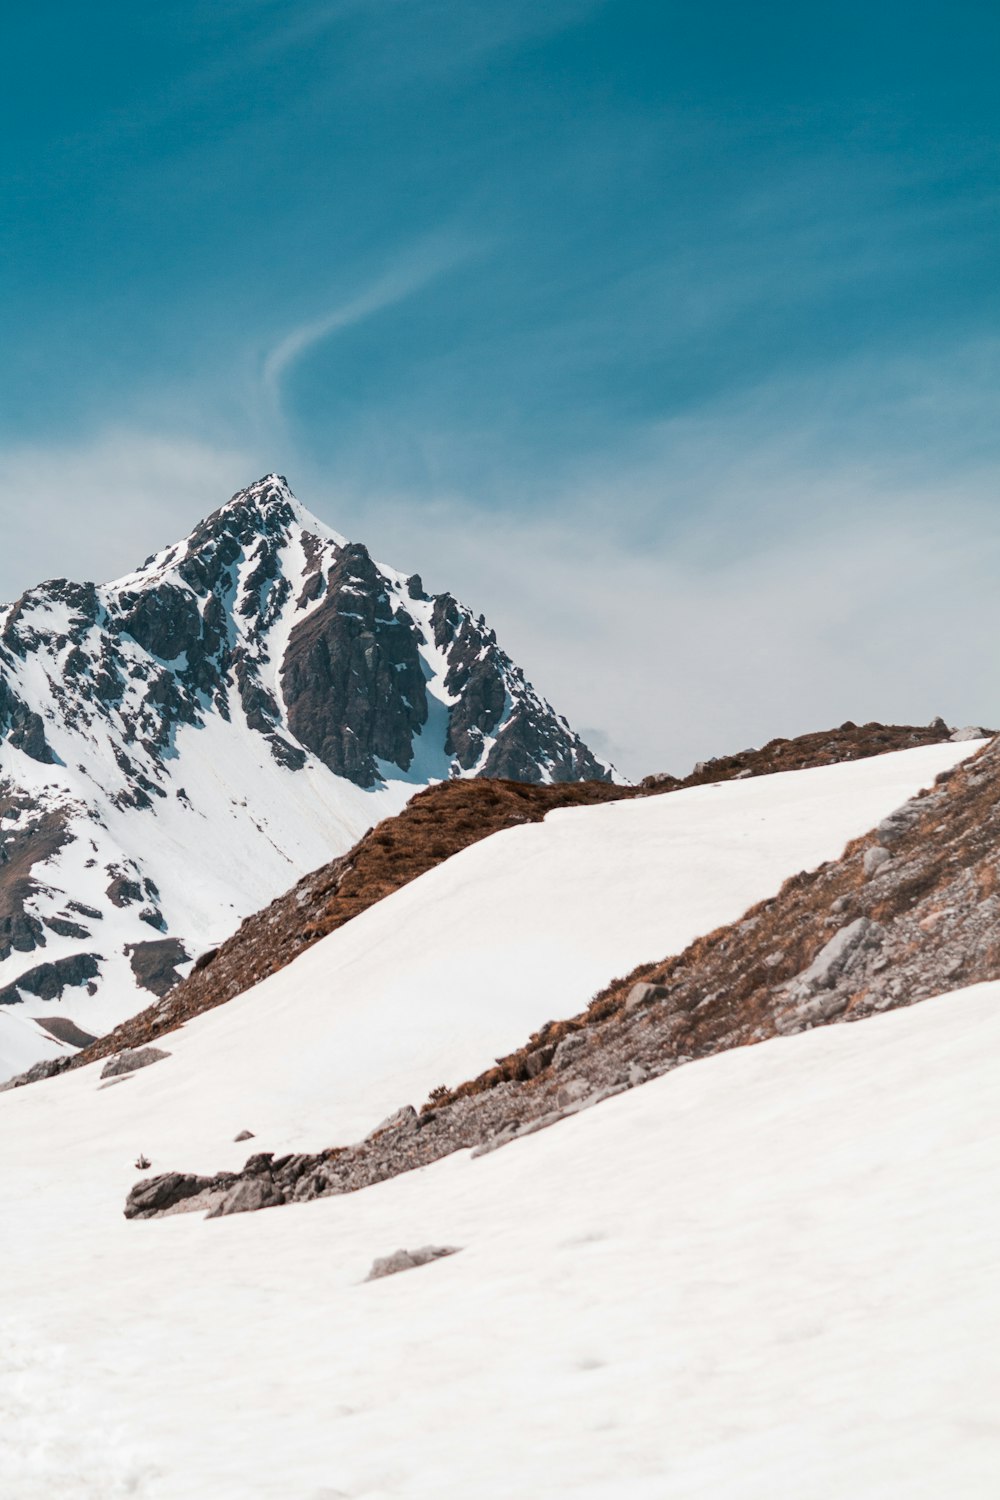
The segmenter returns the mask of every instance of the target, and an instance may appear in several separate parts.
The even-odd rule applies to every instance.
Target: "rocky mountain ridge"
[[[183,539],[111,585],[50,580],[0,611],[0,1017],[14,1067],[59,1048],[51,1025],[71,1017],[79,1034],[99,1034],[175,984],[194,958],[298,877],[350,848],[365,829],[399,810],[416,790],[437,780],[495,775],[542,784],[612,778],[612,773],[534,691],[483,620],[448,594],[429,595],[418,578],[381,565],[303,510],[282,477],[272,474],[238,494]]]

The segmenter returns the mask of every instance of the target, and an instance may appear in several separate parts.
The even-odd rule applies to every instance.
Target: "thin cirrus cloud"
[[[274,412],[280,412],[283,404],[283,389],[292,370],[309,352],[338,334],[355,327],[414,296],[430,284],[470,259],[476,250],[471,243],[440,239],[426,242],[412,249],[373,281],[326,313],[293,327],[270,350],[264,358],[261,375],[263,389]]]

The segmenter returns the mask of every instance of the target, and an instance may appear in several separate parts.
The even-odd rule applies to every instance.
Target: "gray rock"
[[[525,1061],[525,1067],[528,1078],[537,1078],[551,1062],[554,1056],[554,1049],[549,1047],[541,1047],[529,1052]]]
[[[631,1011],[641,1006],[664,1000],[668,997],[669,992],[667,987],[646,982],[638,982],[632,986],[626,998],[625,1007],[626,1012]]]
[[[555,1050],[552,1061],[553,1069],[557,1071],[567,1067],[573,1059],[586,1045],[586,1038],[581,1032],[571,1032],[561,1040]]]
[[[990,731],[980,726],[968,726],[955,730],[949,737],[951,742],[957,743],[982,739],[990,737]]]
[[[415,1109],[411,1104],[402,1107],[385,1119],[365,1138],[371,1140],[384,1133],[391,1133],[409,1132],[419,1128],[419,1117]]]
[[[848,996],[835,992],[827,992],[775,1017],[775,1028],[781,1035],[790,1035],[831,1020],[846,1007]]]
[[[257,1211],[261,1209],[282,1204],[286,1200],[280,1190],[265,1176],[239,1180],[217,1206],[206,1217],[213,1218],[239,1213]]]
[[[892,857],[890,851],[881,845],[875,845],[866,850],[863,857],[863,867],[866,877],[873,877]]]
[[[154,1047],[147,1047],[138,1049],[124,1051],[109,1059],[102,1069],[100,1075],[101,1079],[131,1073],[170,1056],[170,1052]]]
[[[474,1159],[491,1153],[518,1138],[521,1133],[520,1122],[514,1121],[505,1125],[492,1136],[475,1146],[470,1153],[470,1158]]]
[[[424,1265],[459,1252],[461,1247],[428,1245],[411,1251],[402,1248],[393,1254],[374,1261],[366,1280],[371,1281]]]
[[[884,844],[902,836],[919,816],[921,809],[913,803],[907,803],[896,809],[878,824],[875,831],[880,840]]]
[[[593,1085],[586,1079],[575,1078],[569,1080],[558,1088],[556,1095],[556,1103],[558,1107],[564,1108],[579,1101],[590,1093]]]
[[[234,1142],[239,1143],[254,1138],[254,1132],[244,1129],[239,1132],[234,1138]]]
[[[854,966],[864,950],[879,946],[884,933],[880,926],[867,917],[860,917],[840,930],[826,943],[807,968],[794,982],[793,988],[799,998],[803,998],[821,989],[832,987],[836,980]]]
[[[213,1183],[211,1178],[176,1172],[169,1172],[138,1182],[129,1192],[124,1212],[126,1218],[142,1218],[151,1217],[186,1199],[194,1196]]]
[[[34,1064],[25,1072],[12,1078],[0,1085],[0,1092],[10,1090],[55,1076],[71,1067],[72,1057],[65,1057],[46,1059]]]

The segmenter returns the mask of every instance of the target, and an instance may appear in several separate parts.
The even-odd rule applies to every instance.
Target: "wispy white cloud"
[[[280,407],[282,385],[288,374],[309,350],[340,333],[356,326],[413,296],[434,281],[470,258],[475,251],[471,242],[454,240],[444,236],[426,240],[410,248],[379,276],[325,313],[293,327],[270,350],[263,361],[262,378],[265,391],[275,408]]]

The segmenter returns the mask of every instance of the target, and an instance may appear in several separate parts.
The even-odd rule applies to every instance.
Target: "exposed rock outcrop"
[[[125,1051],[111,1058],[102,1069],[100,1075],[101,1079],[112,1078],[138,1071],[170,1056],[169,1052],[153,1047]]]
[[[434,1245],[427,1245],[414,1250],[401,1249],[386,1257],[376,1258],[366,1280],[371,1281],[379,1279],[428,1264],[440,1259],[459,1253],[459,1247]]]
[[[186,961],[190,956],[180,941],[174,937],[129,945],[126,949],[136,981],[144,988],[161,997],[167,994],[181,979],[176,966]]]
[[[100,971],[101,954],[77,953],[51,962],[44,962],[18,975],[16,979],[0,989],[0,1005],[20,1004],[28,995],[44,1001],[52,1001],[61,997],[66,988],[83,986],[97,977]]]
[[[280,676],[290,726],[299,742],[318,756],[332,771],[366,787],[380,779],[378,760],[409,770],[415,737],[427,720],[426,691],[414,621],[401,602],[394,604],[390,582],[381,574],[362,545],[345,546],[328,572],[324,594],[312,613],[291,633]]]

